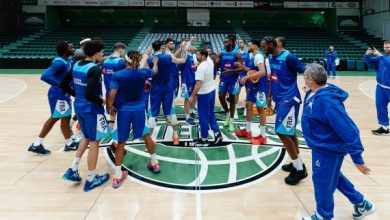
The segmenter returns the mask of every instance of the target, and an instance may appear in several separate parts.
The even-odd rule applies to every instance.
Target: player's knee
[[[153,128],[152,129],[156,126],[156,121],[155,117],[150,117],[148,120],[148,124],[149,128]]]

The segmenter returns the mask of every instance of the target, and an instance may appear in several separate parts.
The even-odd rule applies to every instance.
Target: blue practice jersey
[[[88,78],[89,71],[93,68],[98,68],[94,62],[88,62],[81,66],[79,62],[74,65],[73,70],[73,79],[75,94],[75,98],[74,107],[76,113],[88,113],[88,112],[100,114],[104,113],[103,107],[91,102],[86,99],[87,88]],[[96,97],[102,97],[102,90],[101,77],[98,88],[95,92]]]
[[[119,111],[145,111],[145,94],[144,87],[146,80],[154,75],[153,70],[144,68],[140,69],[130,69],[126,68],[126,69],[116,72],[113,76],[110,84],[111,89],[118,89],[116,96],[116,106]]]
[[[236,82],[238,78],[238,74],[234,73],[224,74],[222,74],[225,70],[230,69],[235,69],[235,64],[233,63],[237,62],[236,52],[232,51],[233,52],[222,52],[221,55],[220,59],[221,59],[220,63],[221,79],[222,80],[226,83],[234,83]]]
[[[119,57],[110,57],[103,62],[102,67],[102,71],[104,79],[104,84],[107,92],[107,94],[110,88],[111,79],[114,73],[125,68],[126,67],[126,63],[124,59]]]
[[[289,53],[283,50],[277,57],[269,56],[269,59],[271,70],[272,92],[274,101],[277,103],[284,99],[292,100],[295,97],[301,100],[301,97],[298,89],[297,82],[297,73],[303,73],[305,69],[304,65],[302,64],[296,56]]]
[[[187,57],[185,64],[182,65],[181,78],[182,83],[189,84],[194,84],[196,83],[195,76],[195,68],[196,66],[192,54],[188,54]]]
[[[248,64],[249,66],[250,58],[249,53],[247,49],[246,48],[244,52],[243,53],[240,49],[241,56],[241,60],[243,65],[249,67]],[[244,69],[244,71],[240,73],[240,77],[242,77],[246,76],[247,73]]]
[[[156,74],[152,77],[151,86],[151,90],[171,91],[175,90],[172,84],[172,80],[173,76],[171,75],[170,68],[169,68],[172,63],[172,59],[171,55],[165,54],[156,54],[158,55],[153,55],[158,58],[158,73]],[[153,57],[152,57],[148,59],[148,63],[151,69],[152,67],[153,69],[153,63],[152,61]]]

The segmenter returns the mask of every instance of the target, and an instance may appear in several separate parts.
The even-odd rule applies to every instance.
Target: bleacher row
[[[112,52],[112,46],[115,42],[120,41],[129,45],[133,39],[142,28],[138,26],[132,26],[128,27],[75,27],[61,28],[53,30],[46,30],[38,37],[31,37],[32,30],[28,30],[14,34],[2,35],[0,39],[0,58],[52,59],[55,55],[55,45],[62,40],[68,40],[75,43],[75,48],[78,48],[78,42],[85,37],[99,37],[105,42],[106,46],[105,52],[108,54]],[[339,59],[361,59],[365,51],[364,46],[357,44],[351,40],[347,40],[336,34],[330,33],[321,29],[295,29],[291,30],[266,28],[266,29],[254,26],[241,27],[242,33],[236,32],[237,36],[246,36],[247,39],[252,38],[260,39],[267,35],[276,36],[285,36],[287,40],[287,48],[301,58],[306,60],[324,58],[324,50],[328,49],[329,45],[333,45],[338,53]],[[201,28],[169,26],[167,27],[153,27],[150,31],[144,38],[139,45],[128,49],[137,49],[144,52],[150,45],[153,40],[158,39],[165,40],[168,36],[178,42],[184,38],[188,39],[192,36],[194,36],[205,45],[209,47],[215,52],[220,52],[223,48],[223,39],[229,34],[234,32],[233,27],[207,27]],[[373,45],[380,49],[382,44],[381,40],[370,35],[364,32],[349,32],[345,34],[352,38],[369,45]]]
[[[146,36],[141,44],[138,48],[139,51],[143,52],[150,47],[151,43],[156,40],[160,40],[164,41],[168,38],[172,38],[175,42],[180,42],[184,39],[188,40],[192,37],[196,37],[197,41],[199,42],[199,41],[203,42],[211,48],[214,52],[218,53],[222,51],[223,49],[223,40],[229,35],[225,33],[212,33],[214,34],[204,33],[201,34],[197,33],[151,33]],[[238,33],[237,35],[238,39],[240,37]]]

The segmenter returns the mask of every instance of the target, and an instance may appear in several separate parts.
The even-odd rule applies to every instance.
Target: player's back
[[[153,91],[157,89],[161,91],[173,91],[173,89],[170,82],[172,77],[169,66],[172,64],[172,59],[171,55],[163,54],[158,54],[154,56],[158,58],[158,73],[154,75],[152,79],[151,90],[154,90]],[[152,69],[152,65],[150,65],[151,67]]]
[[[101,112],[103,108],[93,103],[92,103],[86,99],[87,89],[88,77],[89,71],[93,68],[97,68],[96,64],[94,62],[86,61],[81,61],[77,63],[76,63],[73,68],[73,80],[75,92],[75,104],[74,102],[75,111],[80,113],[81,112],[94,112],[99,113]],[[101,84],[100,82],[96,92],[96,96],[101,96],[102,94],[102,89]]]
[[[110,57],[103,62],[102,67],[102,71],[104,78],[104,83],[106,90],[109,90],[112,76],[114,73],[125,68],[125,60],[119,57]]]
[[[111,86],[118,89],[116,97],[116,104],[119,110],[133,111],[138,110],[144,110],[145,106],[145,94],[144,87],[146,79],[151,77],[153,73],[153,70],[142,68],[144,69],[130,69],[126,68],[115,73],[113,77]]]
[[[186,62],[183,66],[183,68],[181,74],[181,78],[182,82],[189,83],[195,83],[195,73],[194,68],[195,70],[195,64],[193,56],[190,53],[189,55],[188,53]]]

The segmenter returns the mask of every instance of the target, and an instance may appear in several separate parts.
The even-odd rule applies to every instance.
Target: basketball
[[[247,72],[248,77],[249,76],[257,73],[257,71],[255,70],[251,70]],[[249,80],[253,83],[257,83],[259,80],[259,78],[257,77],[255,78],[253,78]]]

